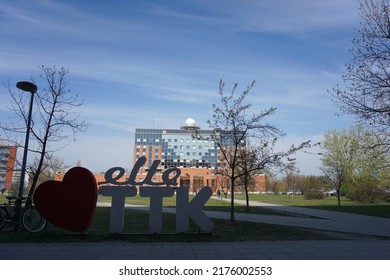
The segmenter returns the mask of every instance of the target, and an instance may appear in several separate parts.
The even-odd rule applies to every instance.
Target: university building
[[[134,164],[141,157],[146,157],[146,163],[137,175],[137,181],[142,181],[145,177],[154,160],[160,160],[159,168],[161,171],[157,172],[153,178],[153,181],[162,182],[161,175],[166,169],[173,168],[179,168],[181,172],[180,178],[177,179],[178,186],[184,186],[195,192],[203,186],[208,186],[212,188],[214,192],[218,189],[225,191],[230,190],[228,177],[220,173],[226,164],[218,146],[210,138],[213,131],[200,129],[192,118],[188,118],[182,126],[178,129],[148,129],[138,128],[135,132],[135,137],[133,159]],[[265,180],[264,175],[257,175],[251,187],[251,191],[258,192],[263,190]],[[240,185],[235,189],[240,192]]]
[[[0,144],[0,189],[11,189],[15,163],[17,147],[15,146],[9,146]]]

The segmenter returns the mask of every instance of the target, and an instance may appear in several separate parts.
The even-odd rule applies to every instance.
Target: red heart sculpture
[[[97,193],[97,185],[95,177],[88,169],[81,167],[73,167],[65,175],[62,182],[53,180],[44,182],[37,187],[34,194],[34,203],[37,210],[49,223],[65,229],[78,232],[82,232],[88,228],[93,218],[96,209]]]

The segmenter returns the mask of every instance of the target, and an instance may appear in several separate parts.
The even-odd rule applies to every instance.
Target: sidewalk
[[[97,243],[90,242],[70,243],[0,243],[0,259],[17,260],[118,260],[124,259],[129,260],[230,260],[390,260],[390,240],[329,240],[325,241],[255,241],[233,242],[204,242],[184,243],[180,242],[156,243],[103,242]]]
[[[16,260],[29,259],[50,259],[69,260],[74,259],[78,260],[85,259],[93,260],[104,259],[115,259],[158,260],[162,259],[179,260],[207,259],[214,260],[226,260],[230,259],[239,260],[245,259],[260,260],[274,259],[289,260],[390,260],[390,219],[328,211],[251,202],[252,206],[268,207],[274,210],[296,214],[297,216],[262,215],[238,213],[234,214],[237,220],[293,226],[323,230],[364,235],[366,237],[353,240],[296,241],[251,241],[229,242],[199,242],[189,243],[177,242],[157,243],[102,242],[96,243],[92,242],[68,243],[0,243],[0,259]],[[229,219],[229,212],[204,211],[211,218]],[[127,207],[147,211],[148,207],[127,205]],[[177,209],[164,207],[164,211],[174,213]],[[103,202],[100,206],[110,206]]]

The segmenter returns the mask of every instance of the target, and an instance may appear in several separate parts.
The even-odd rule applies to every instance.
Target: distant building
[[[16,146],[12,146],[0,145],[0,189],[11,189],[15,163],[17,147]]]
[[[161,172],[157,173],[154,178],[155,181],[161,181],[161,176],[164,170],[171,168],[179,168],[181,171],[181,175],[177,182],[179,186],[184,186],[189,187],[193,191],[197,191],[203,186],[209,186],[215,191],[218,189],[225,191],[229,189],[227,176],[221,175],[221,170],[225,169],[226,164],[219,149],[212,140],[208,140],[212,134],[213,130],[204,130],[197,126],[194,119],[188,118],[182,126],[178,129],[146,129],[138,128],[135,132],[135,138],[133,162],[143,156],[147,159],[144,168],[137,175],[137,180],[142,181],[145,177],[147,172],[154,160],[161,160],[160,166]],[[251,191],[258,192],[264,190],[264,175],[257,175]],[[193,137],[196,131],[197,137]],[[235,190],[239,191],[239,187]]]

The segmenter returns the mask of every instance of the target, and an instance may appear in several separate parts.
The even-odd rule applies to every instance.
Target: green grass
[[[288,206],[304,207],[316,209],[344,212],[388,218],[390,218],[390,202],[380,201],[372,203],[365,203],[355,202],[350,200],[345,197],[341,197],[341,206],[339,209],[337,201],[337,197],[333,196],[326,197],[321,200],[306,200],[303,195],[274,195],[254,194],[250,194],[250,201],[256,201],[265,203],[285,205]],[[245,194],[236,194],[234,198],[245,200]]]
[[[185,234],[175,234],[175,215],[164,213],[163,230],[161,234],[148,234],[149,213],[145,212],[127,209],[125,213],[125,227],[122,234],[109,234],[110,207],[98,207],[92,223],[88,230],[82,234],[67,231],[49,225],[46,232],[37,234],[31,234],[24,232],[14,233],[10,227],[0,230],[0,242],[66,242],[93,241],[97,242],[111,240],[119,240],[133,242],[168,242],[229,241],[252,240],[317,240],[332,238],[325,234],[310,230],[285,226],[236,221],[232,223],[226,220],[218,219],[212,219],[214,226],[213,234],[200,234],[196,225],[192,223],[190,232]],[[390,203],[381,201],[371,204],[352,202],[343,197],[341,202],[342,208],[337,208],[337,197],[327,197],[322,200],[305,200],[303,195],[268,195],[252,194],[249,201],[254,201],[291,206],[303,207],[346,212],[390,218]],[[230,197],[224,200],[210,199],[203,209],[214,211],[230,211]],[[126,203],[134,205],[149,205],[149,198],[137,196],[126,198]],[[273,215],[285,215],[262,207],[250,207],[250,213]],[[164,207],[174,207],[176,203],[176,198],[164,198]],[[236,204],[235,208],[236,212],[243,212],[245,206]],[[245,200],[245,195],[236,193],[235,199]],[[110,197],[102,197],[102,202],[110,202]],[[5,197],[0,195],[0,205],[6,201]]]
[[[309,230],[291,227],[237,221],[233,223],[226,220],[218,219],[212,219],[214,226],[213,234],[201,234],[195,224],[191,222],[189,233],[181,234],[175,234],[175,214],[163,214],[163,229],[161,234],[148,234],[149,214],[146,212],[127,209],[125,213],[125,225],[123,233],[119,234],[109,234],[110,207],[98,207],[91,225],[84,234],[74,233],[49,225],[45,233],[31,234],[24,232],[14,233],[11,228],[7,228],[0,231],[0,242],[98,242],[110,240],[136,242],[188,242],[211,241],[215,242],[230,241],[259,240],[316,240],[333,239],[327,235]]]

